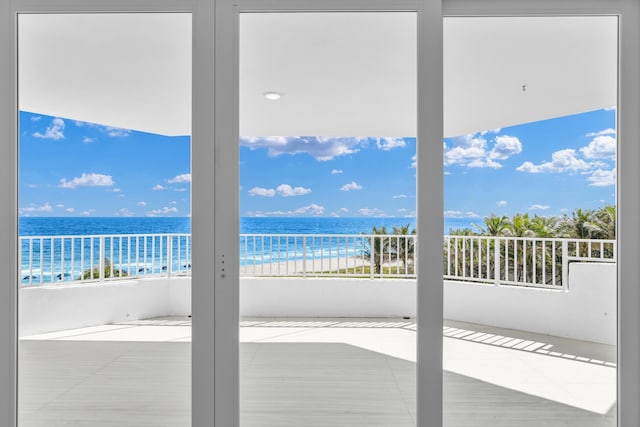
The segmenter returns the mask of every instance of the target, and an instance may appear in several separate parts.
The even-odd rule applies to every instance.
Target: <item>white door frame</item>
[[[617,193],[616,198],[618,211],[617,306],[618,323],[617,334],[617,389],[618,427],[632,427],[640,425],[640,406],[637,401],[640,394],[640,297],[638,282],[640,275],[640,263],[638,259],[640,252],[640,199],[637,189],[640,182],[640,81],[640,3],[636,0],[515,0],[443,0],[443,16],[554,16],[607,15],[618,16],[619,22],[617,157]]]
[[[193,12],[193,124],[192,143],[194,264],[193,277],[193,426],[233,427],[238,425],[237,301],[238,261],[237,163],[224,162],[237,157],[237,85],[224,87],[237,75],[237,42],[232,36],[237,13],[231,0],[111,0],[13,0],[0,2],[0,133],[3,137],[0,146],[0,179],[3,201],[0,205],[0,269],[6,275],[0,293],[0,426],[16,425],[17,320],[17,148],[16,13],[107,12]],[[637,284],[640,273],[640,231],[637,219],[640,214],[640,198],[636,190],[640,177],[637,164],[640,160],[640,53],[638,49],[640,6],[636,0],[443,0],[442,13],[446,16],[522,16],[614,14],[620,16],[619,110],[618,137],[618,220],[620,231],[618,241],[618,426],[637,427],[640,423],[640,408],[636,400],[640,393],[640,309],[640,290]],[[423,292],[419,296],[419,324],[418,385],[419,427],[440,427],[442,422],[441,344],[442,300],[441,287],[427,284],[442,282],[438,272],[427,277],[424,268],[420,281]],[[428,37],[433,32],[418,25],[419,37],[434,57],[419,56],[419,67],[433,67],[435,82],[421,84],[420,91],[436,94],[442,90],[441,34]],[[442,233],[441,198],[431,205],[425,196],[418,201],[421,242]],[[443,178],[441,161],[428,161],[428,148],[418,152],[418,169],[433,168],[435,177],[428,171],[419,174],[418,192],[438,197],[441,187],[433,188]],[[283,0],[278,4],[285,10],[345,10],[343,2],[332,0]],[[356,10],[385,10],[383,1],[349,0]],[[255,11],[264,10],[268,1],[246,0],[242,7],[253,5]],[[421,245],[419,262],[430,256],[442,256]],[[440,5],[424,4],[422,11],[438,16]],[[208,264],[217,266],[213,284],[206,276]],[[431,118],[441,117],[441,103],[436,112],[422,106]],[[429,297],[437,302],[434,312],[425,311]],[[402,0],[397,0],[392,10],[409,5]],[[434,123],[433,134],[440,132],[441,122]],[[426,364],[429,354],[434,355],[431,365]],[[433,158],[440,157],[433,143]],[[429,221],[425,220],[429,211],[433,213]],[[204,266],[201,275],[197,265]]]
[[[216,122],[226,124],[228,128],[216,140],[218,156],[226,156],[221,163],[228,166],[217,177],[216,193],[224,192],[223,183],[233,183],[233,193],[221,209],[216,210],[216,222],[235,225],[225,236],[221,236],[220,247],[237,252],[239,212],[238,205],[238,41],[238,13],[247,12],[375,11],[417,11],[418,17],[418,109],[419,113],[417,153],[418,188],[417,214],[420,273],[418,277],[418,331],[417,406],[419,427],[440,427],[442,423],[442,279],[440,269],[442,222],[442,24],[439,16],[548,16],[617,15],[620,20],[620,46],[619,87],[624,87],[619,96],[618,150],[618,224],[624,235],[619,234],[618,283],[618,335],[618,426],[636,427],[639,419],[637,400],[640,384],[638,369],[639,351],[637,331],[640,324],[637,305],[640,301],[640,293],[636,285],[640,272],[635,258],[640,251],[640,234],[636,219],[640,214],[637,195],[633,191],[640,179],[637,164],[640,159],[640,147],[638,143],[639,92],[638,85],[638,5],[632,0],[448,0],[438,1],[424,0],[420,2],[355,0],[335,1],[297,0],[223,0],[223,5],[216,17],[216,39],[233,40],[231,54],[226,52],[216,57],[216,76],[222,76],[216,101],[221,106],[233,106],[233,110],[216,109]],[[237,352],[237,332],[226,341],[218,344],[233,347],[224,358],[232,361],[226,368],[226,381],[234,381],[232,400],[225,414],[218,414],[223,425],[238,425],[238,375]],[[234,259],[234,269],[224,292],[219,294],[225,301],[219,302],[226,315],[216,320],[226,323],[225,329],[237,327],[238,288],[239,282],[237,274],[238,260]]]
[[[442,221],[443,203],[442,184],[443,180],[442,149],[443,131],[442,100],[442,33],[441,4],[438,0],[225,0],[216,16],[216,40],[230,41],[216,53],[216,123],[225,124],[225,129],[216,128],[216,195],[228,193],[225,203],[216,203],[216,260],[233,256],[233,270],[222,280],[219,273],[223,265],[217,265],[216,288],[221,285],[220,294],[216,294],[216,313],[217,330],[224,329],[224,335],[216,337],[216,347],[224,351],[223,357],[230,364],[216,369],[216,375],[225,377],[220,389],[229,392],[221,406],[216,401],[216,426],[237,426],[239,409],[238,394],[238,286],[238,241],[239,205],[238,201],[239,143],[238,20],[242,12],[415,12],[417,17],[417,115],[422,118],[417,123],[417,157],[418,263],[421,271],[439,271],[438,275],[418,274],[417,304],[423,315],[418,317],[418,414],[419,419],[429,420],[432,425],[442,425],[442,298],[443,294],[441,268],[443,226]]]

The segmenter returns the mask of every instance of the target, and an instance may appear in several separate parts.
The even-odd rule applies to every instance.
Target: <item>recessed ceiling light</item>
[[[281,98],[282,96],[282,94],[274,91],[269,91],[264,93],[264,97],[269,100],[277,100]]]

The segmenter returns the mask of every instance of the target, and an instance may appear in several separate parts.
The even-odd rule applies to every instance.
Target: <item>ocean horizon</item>
[[[122,234],[191,234],[191,217],[20,217],[18,227],[19,236],[36,236]],[[403,217],[240,217],[240,234],[369,234],[373,227],[386,227],[390,232],[394,227],[409,225],[410,230],[415,229],[416,219]],[[481,218],[445,218],[443,228],[445,235],[452,229],[474,228],[474,224],[481,225],[483,222]]]

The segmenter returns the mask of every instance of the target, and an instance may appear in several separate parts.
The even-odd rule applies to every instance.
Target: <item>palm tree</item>
[[[415,251],[415,239],[410,236],[416,234],[416,229],[410,230],[409,224],[402,226],[394,226],[391,234],[401,236],[403,237],[392,238],[390,244],[392,249],[395,251],[397,259],[401,261],[405,273],[408,273],[408,265],[410,261],[413,263]]]
[[[381,267],[383,259],[382,256],[385,253],[389,254],[389,246],[390,242],[388,237],[383,236],[389,234],[385,226],[381,226],[378,230],[377,226],[373,226],[371,234],[375,236],[370,240],[370,248],[365,250],[364,254],[365,258],[371,260],[371,253],[373,250],[373,258],[374,270],[376,274],[381,274]]]
[[[480,233],[484,235],[495,236],[501,236],[505,234],[509,228],[510,222],[507,216],[500,217],[493,214],[492,215],[484,218],[484,227],[474,224],[475,227],[479,229]]]
[[[578,209],[574,211],[569,219],[566,215],[564,219],[568,225],[571,237],[583,239],[588,239],[593,237],[598,228],[594,221],[595,218],[593,210],[585,209]]]
[[[612,240],[616,238],[616,206],[609,205],[598,209],[594,214],[593,223],[596,228],[594,232],[595,237],[601,239],[607,239]]]
[[[517,213],[519,214],[514,215],[510,221],[509,226],[506,231],[509,236],[516,237],[534,237],[535,233],[532,229],[532,223],[528,213],[523,214]]]
[[[552,217],[541,216],[535,215],[530,225],[530,229],[534,232],[537,237],[549,238],[554,237],[562,237],[563,232],[562,227],[562,222],[556,217],[550,216]]]

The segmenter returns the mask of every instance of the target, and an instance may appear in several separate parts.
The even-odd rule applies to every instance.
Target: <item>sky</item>
[[[443,145],[445,218],[481,218],[490,214],[505,215],[527,213],[547,216],[568,213],[578,208],[594,208],[615,203],[616,109],[604,109],[554,119],[445,139]],[[186,136],[168,137],[27,112],[20,112],[20,133],[19,215],[27,216],[190,216],[190,138]],[[309,136],[305,137],[242,137],[240,143],[240,216],[274,216],[415,217],[416,189],[416,138],[396,137],[327,138]]]

